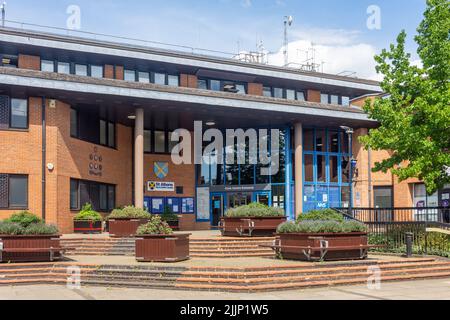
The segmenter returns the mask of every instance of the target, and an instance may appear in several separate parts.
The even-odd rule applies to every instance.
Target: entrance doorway
[[[220,219],[224,216],[224,198],[223,194],[212,194],[211,198],[212,218],[211,225],[216,228],[219,224]]]
[[[439,205],[442,209],[442,218],[444,223],[450,223],[450,189],[444,189],[439,192]]]
[[[259,203],[263,204],[267,206],[271,206],[271,201],[270,192],[258,192],[257,194],[256,192],[256,197],[255,199],[257,203]]]

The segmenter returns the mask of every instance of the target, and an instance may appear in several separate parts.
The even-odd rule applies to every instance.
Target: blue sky
[[[301,47],[309,44],[295,41],[304,40],[323,46],[324,53],[322,59],[327,60],[361,50],[363,59],[356,63],[355,70],[367,77],[374,77],[373,72],[369,73],[359,69],[369,68],[373,70],[373,63],[368,61],[366,67],[362,60],[370,60],[370,55],[388,46],[395,38],[401,29],[406,29],[409,36],[408,49],[415,52],[415,47],[412,37],[421,20],[425,5],[425,0],[245,0],[149,0],[145,1],[89,0],[52,0],[9,0],[7,6],[7,19],[60,27],[65,27],[67,18],[66,10],[69,5],[78,5],[81,9],[81,26],[83,31],[87,31],[140,38],[151,40],[232,52],[240,50],[255,50],[257,41],[263,41],[265,48],[271,52],[278,52],[283,45],[283,16],[292,14],[295,19],[289,34],[289,40],[293,43],[289,53],[293,60]],[[369,5],[378,5],[381,10],[381,30],[370,30],[366,27],[367,15],[366,10]],[[340,65],[330,61],[325,61],[324,71],[333,73],[341,68],[349,68],[346,64]],[[342,49],[334,52],[334,48]]]

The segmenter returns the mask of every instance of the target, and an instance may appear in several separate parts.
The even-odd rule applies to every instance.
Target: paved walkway
[[[124,299],[133,300],[254,300],[370,300],[450,300],[450,277],[449,279],[431,280],[404,282],[382,283],[380,290],[371,290],[363,285],[332,288],[324,288],[290,291],[285,291],[266,293],[232,293],[198,292],[167,290],[139,289],[84,287],[78,290],[72,290],[62,286],[51,286],[47,285],[10,287],[0,287],[0,300],[31,300],[35,299],[52,300],[120,300]]]

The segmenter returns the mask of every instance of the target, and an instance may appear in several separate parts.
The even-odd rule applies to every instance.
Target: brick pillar
[[[104,77],[107,79],[113,79],[115,78],[114,71],[114,66],[112,65],[105,65],[104,68]]]
[[[122,66],[116,66],[115,69],[115,79],[120,80],[124,80],[124,67]]]
[[[321,101],[321,92],[317,90],[308,90],[307,93],[307,100],[310,102],[315,102],[320,103]]]
[[[182,74],[180,74],[180,86],[182,87],[197,88],[198,86],[198,79],[196,75]]]
[[[144,110],[141,108],[136,108],[135,133],[135,183],[135,207],[140,208],[144,208]]]
[[[248,93],[249,95],[262,96],[263,94],[263,85],[258,83],[248,83]]]
[[[295,215],[296,217],[303,212],[303,145],[302,147],[303,139],[303,129],[301,123],[296,123],[295,128],[294,137],[295,145],[294,149],[295,153],[294,161],[295,161]]]
[[[19,54],[18,59],[18,68],[23,69],[27,69],[39,71],[41,70],[41,61],[39,56],[33,56],[29,55]]]

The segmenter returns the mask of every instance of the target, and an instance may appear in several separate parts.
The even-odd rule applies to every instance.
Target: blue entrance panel
[[[329,190],[329,207],[332,208],[337,208],[341,206],[340,197],[340,188],[338,187],[330,187]]]
[[[328,194],[328,187],[326,186],[318,186],[316,195],[317,197],[317,209],[323,209],[328,208],[329,199]]]
[[[304,187],[304,206],[303,210],[304,212],[308,212],[315,209],[316,207],[316,203],[315,188],[314,186],[306,185]]]

